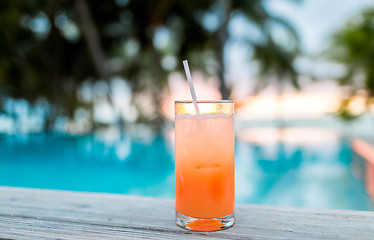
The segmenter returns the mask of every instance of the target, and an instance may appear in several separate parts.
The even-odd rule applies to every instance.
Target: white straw
[[[189,67],[188,62],[187,60],[184,60],[183,63],[186,75],[188,81],[191,94],[197,115],[200,115],[199,109],[198,107],[196,95],[194,87],[192,80],[192,79]]]

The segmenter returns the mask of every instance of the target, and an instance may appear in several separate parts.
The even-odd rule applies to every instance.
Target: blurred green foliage
[[[364,90],[365,92],[366,102],[368,107],[372,102],[372,98],[374,97],[374,8],[367,9],[349,19],[347,22],[333,37],[331,46],[329,50],[329,54],[332,60],[342,63],[345,67],[345,72],[338,80],[340,84],[349,87],[348,97],[342,101],[337,113],[340,118],[346,121],[350,121],[355,119],[359,116],[351,113],[348,107],[351,97],[357,94],[363,96],[363,94],[358,94]]]
[[[337,32],[333,38],[333,42],[331,50],[331,54],[333,59],[344,64],[346,67],[346,72],[340,80],[341,84],[347,84],[355,88],[352,90],[356,90],[360,88],[364,88],[367,90],[370,97],[374,96],[374,20],[374,9],[366,9],[360,14],[355,16],[349,20],[341,30]],[[354,79],[358,75],[362,76],[362,79]]]
[[[93,105],[81,102],[77,96],[77,90],[84,81],[94,82],[103,81],[108,84],[107,98],[110,102],[110,79],[115,76],[121,76],[129,83],[133,94],[148,92],[152,97],[153,106],[155,110],[152,119],[146,119],[139,106],[139,120],[152,121],[158,125],[163,121],[160,114],[161,92],[166,86],[168,76],[171,72],[180,70],[180,62],[184,59],[189,59],[193,68],[210,75],[218,75],[222,98],[229,98],[230,94],[225,78],[224,50],[227,42],[237,40],[230,39],[229,30],[230,21],[239,15],[261,34],[255,39],[250,32],[242,40],[253,49],[252,60],[257,61],[260,67],[259,75],[263,78],[257,83],[256,92],[269,85],[269,76],[277,76],[281,88],[287,80],[298,88],[297,75],[293,63],[299,52],[299,43],[297,34],[287,21],[271,14],[265,6],[265,1],[257,0],[248,1],[240,0],[173,1],[169,0],[110,0],[106,1],[92,0],[31,0],[0,1],[0,86],[1,102],[5,97],[26,99],[31,104],[41,97],[45,98],[55,108],[48,117],[52,124],[57,115],[73,116],[74,112],[79,106],[92,109]],[[281,29],[289,37],[285,40],[277,35],[275,29]],[[207,18],[216,19],[215,24],[210,23]]]
[[[347,99],[342,99],[339,107],[337,111],[337,115],[338,115],[340,119],[346,122],[350,122],[356,119],[362,115],[362,113],[360,114],[356,114],[352,113],[352,109],[351,109],[350,105],[352,101],[352,98],[345,98]]]

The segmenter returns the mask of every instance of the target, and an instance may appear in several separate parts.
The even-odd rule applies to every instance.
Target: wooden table
[[[164,199],[113,194],[90,193],[5,187],[0,187],[0,238],[11,239],[206,239],[345,239],[374,239],[374,212],[336,210],[310,209],[241,204],[236,204],[236,224],[233,228],[223,231],[206,233],[186,231],[177,227],[174,223],[174,201],[170,199]]]

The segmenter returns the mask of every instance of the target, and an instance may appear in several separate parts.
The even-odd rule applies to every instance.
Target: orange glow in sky
[[[310,86],[305,87],[303,91],[289,91],[285,94],[278,96],[276,94],[267,92],[256,96],[249,96],[239,99],[235,99],[235,111],[237,120],[273,120],[276,118],[282,118],[283,120],[300,119],[316,119],[324,116],[329,113],[335,112],[340,104],[341,92],[336,86],[327,84],[326,83],[311,83]],[[185,76],[180,73],[172,73],[169,78],[169,90],[164,93],[162,108],[163,114],[170,120],[174,120],[174,101],[179,100],[191,100],[191,96]],[[216,100],[221,99],[217,83],[217,78],[205,76],[197,72],[193,72],[192,75],[198,100]],[[358,100],[356,105],[361,105]]]
[[[301,93],[287,94],[280,96],[274,96],[264,95],[249,97],[240,102],[240,107],[236,112],[236,117],[245,120],[273,119],[279,117],[285,120],[290,119],[312,119],[320,117],[328,113],[334,112],[339,107],[339,97],[335,94],[321,94],[305,93],[299,92]]]

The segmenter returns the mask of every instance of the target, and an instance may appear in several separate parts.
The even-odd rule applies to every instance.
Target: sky
[[[280,0],[268,0],[268,7],[272,12],[289,20],[299,32],[303,49],[306,53],[313,54],[320,51],[328,44],[329,38],[336,30],[343,26],[349,17],[358,13],[367,6],[374,6],[374,2],[371,0],[303,0],[299,3],[295,3],[294,1]]]
[[[374,2],[370,0],[301,0],[300,2],[288,0],[267,0],[266,4],[270,12],[285,19],[291,23],[299,34],[303,56],[297,60],[296,65],[300,72],[311,74],[324,78],[333,78],[339,75],[343,71],[342,66],[328,62],[317,61],[314,57],[321,55],[322,51],[326,50],[329,44],[329,40],[334,33],[343,26],[348,19],[357,14],[367,6],[374,6]],[[238,97],[244,96],[249,94],[247,89],[251,89],[256,81],[257,65],[252,61],[249,65],[250,56],[250,52],[246,43],[234,42],[229,43],[225,50],[226,57],[226,78],[230,81],[239,89]],[[230,30],[230,35],[235,37],[244,35],[256,36],[256,31],[250,28],[243,19],[238,18],[231,22]]]
[[[266,4],[268,8],[274,15],[279,16],[290,22],[294,27],[299,35],[302,49],[305,56],[317,56],[328,47],[330,37],[339,29],[341,28],[348,19],[358,13],[367,6],[374,6],[373,0],[301,0],[300,2],[289,0],[267,0]],[[225,50],[228,79],[232,79],[239,87],[246,82],[251,82],[251,78],[256,74],[256,64],[248,65],[248,52],[245,44],[235,42],[230,44]],[[257,32],[247,26],[244,20],[239,18],[231,22],[230,31],[230,36],[241,36],[250,34],[252,38]],[[301,61],[301,68],[305,65],[310,68],[313,62],[307,61]],[[327,72],[317,66],[315,71]],[[335,66],[329,66],[328,72]]]
[[[304,56],[299,59],[296,66],[301,72],[308,73],[320,76],[324,79],[316,82],[306,81],[301,92],[292,91],[291,87],[286,88],[284,99],[284,110],[286,115],[292,118],[296,117],[301,118],[319,118],[329,112],[334,112],[338,106],[342,93],[341,89],[336,82],[331,79],[342,70],[342,66],[314,58],[319,55],[328,47],[331,36],[342,27],[353,16],[361,12],[365,7],[374,6],[373,0],[303,0],[299,2],[288,0],[267,0],[266,4],[270,12],[287,20],[293,25],[299,35],[302,49]],[[259,97],[250,97],[251,91],[256,80],[256,71],[257,67],[255,63],[248,64],[249,61],[248,52],[245,45],[238,43],[230,43],[226,50],[227,58],[227,78],[234,83],[234,87],[235,98],[240,99],[247,99],[248,105],[243,111],[244,115],[241,117],[250,119],[257,118],[271,118],[277,105],[276,92],[275,88],[271,86],[261,93]],[[230,34],[236,36],[243,34],[250,34],[255,37],[256,32],[252,29],[248,28],[242,19],[234,20],[231,26]],[[307,77],[302,78],[302,82]]]

